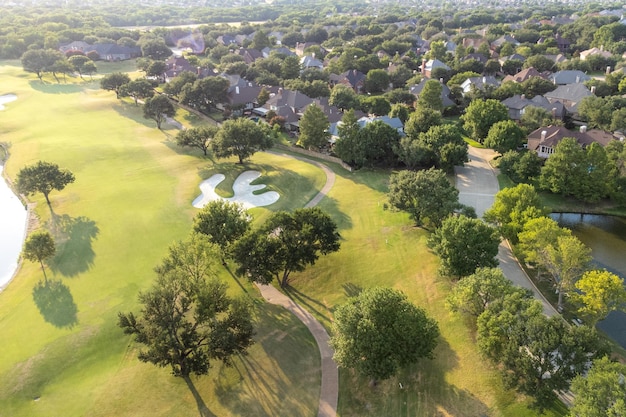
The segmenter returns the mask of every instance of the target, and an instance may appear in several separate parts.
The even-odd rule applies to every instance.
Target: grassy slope
[[[237,359],[233,368],[215,367],[209,376],[195,379],[192,390],[181,380],[170,377],[167,371],[136,361],[136,349],[114,324],[117,311],[137,310],[136,293],[149,285],[154,267],[171,241],[186,236],[194,211],[190,206],[200,180],[216,172],[241,169],[230,161],[216,163],[198,158],[197,151],[181,151],[165,140],[176,131],[158,132],[133,105],[116,102],[111,93],[68,86],[41,85],[15,67],[0,65],[0,93],[15,92],[20,98],[0,114],[0,131],[13,145],[7,171],[12,178],[23,165],[44,158],[74,171],[78,180],[61,193],[52,193],[54,218],[39,196],[35,196],[41,221],[56,231],[58,241],[66,240],[52,266],[55,279],[64,282],[66,314],[69,294],[77,308],[77,324],[58,328],[45,321],[33,301],[32,290],[42,275],[33,263],[25,263],[17,278],[0,297],[0,335],[5,342],[0,360],[0,416],[75,415],[193,415],[206,406],[214,415],[271,416],[315,416],[319,386],[319,360],[313,340],[300,323],[282,310],[259,301],[249,283],[230,286],[233,293],[245,292],[255,300],[258,341],[247,358]],[[379,172],[348,173],[340,170],[335,187],[321,205],[338,221],[344,241],[340,252],[321,259],[317,266],[294,276],[292,295],[329,326],[333,307],[362,288],[383,284],[404,290],[411,299],[439,320],[443,338],[435,361],[426,361],[370,391],[365,380],[341,371],[340,415],[430,416],[533,415],[509,392],[503,391],[498,375],[479,357],[462,318],[449,314],[442,304],[451,283],[436,276],[436,260],[425,247],[426,232],[411,227],[407,215],[383,210],[387,175]],[[290,209],[303,205],[325,181],[322,172],[310,165],[262,153],[254,157],[251,164],[265,172],[268,184],[284,196],[273,208]],[[220,189],[225,194],[236,175],[230,175]],[[258,219],[265,217],[270,211],[260,208],[252,211]],[[59,319],[48,310],[49,320]]]
[[[61,281],[55,294],[44,294],[53,300],[38,310],[31,293],[43,274],[34,264],[26,262],[13,283],[0,296],[0,334],[3,341],[3,353],[0,357],[0,416],[99,415],[194,415],[203,401],[215,415],[315,415],[319,385],[319,360],[315,343],[305,327],[291,316],[260,301],[248,283],[244,288],[256,302],[257,342],[248,357],[236,360],[234,368],[225,369],[217,364],[210,376],[194,381],[200,400],[196,400],[183,380],[171,378],[167,369],[159,369],[137,362],[135,348],[115,325],[117,311],[137,310],[137,292],[150,284],[153,269],[172,241],[186,236],[195,210],[189,203],[198,194],[197,186],[211,162],[197,157],[197,152],[183,152],[163,141],[175,131],[158,132],[150,121],[144,120],[135,105],[116,102],[112,94],[97,89],[97,85],[43,85],[11,65],[0,66],[0,93],[13,92],[20,98],[0,114],[3,141],[11,142],[11,156],[5,169],[12,178],[22,166],[44,158],[72,170],[78,179],[61,193],[52,192],[53,214],[39,195],[31,197],[38,203],[36,211],[41,223],[56,233],[59,250],[48,271],[52,281]],[[324,181],[322,171],[303,163],[265,154],[253,158],[254,167],[269,168],[267,182],[275,190],[297,189],[293,199],[282,198],[275,206],[287,209],[311,197]],[[230,285],[233,293],[243,292],[238,285]],[[267,209],[254,210],[262,217]],[[278,164],[285,169],[276,173]],[[233,280],[226,272],[223,279]]]

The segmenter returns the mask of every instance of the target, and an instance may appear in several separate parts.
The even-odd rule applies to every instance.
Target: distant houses
[[[129,47],[111,43],[93,44],[93,45],[83,41],[75,41],[59,47],[59,50],[66,55],[73,53],[80,53],[86,55],[90,53],[96,53],[99,59],[105,61],[122,61],[140,57],[142,52],[140,47]]]

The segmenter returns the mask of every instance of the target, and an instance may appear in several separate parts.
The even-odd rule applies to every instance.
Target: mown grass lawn
[[[51,193],[51,211],[40,196],[32,196],[41,225],[53,231],[60,248],[49,266],[50,285],[32,293],[43,277],[38,267],[26,261],[13,283],[0,294],[0,337],[4,342],[0,361],[0,416],[182,416],[197,415],[234,416],[316,416],[319,391],[319,358],[316,345],[305,327],[283,309],[263,303],[254,287],[220,270],[232,293],[250,298],[255,306],[256,342],[247,357],[237,358],[231,369],[216,363],[208,376],[193,379],[192,387],[163,370],[136,360],[138,346],[116,326],[117,311],[138,311],[137,293],[149,287],[154,269],[172,241],[187,236],[195,210],[191,206],[201,180],[221,171],[228,177],[218,190],[225,196],[242,167],[233,160],[217,161],[202,157],[199,150],[181,149],[173,144],[174,129],[157,130],[134,104],[115,100],[114,93],[98,90],[97,81],[72,84],[42,84],[31,74],[22,73],[18,62],[0,62],[0,94],[12,92],[19,98],[0,113],[0,140],[11,144],[6,173],[13,179],[21,167],[41,159],[57,163],[75,173],[77,181],[61,192]],[[334,308],[348,297],[376,284],[399,288],[440,322],[442,338],[434,360],[425,360],[373,389],[361,378],[341,370],[339,416],[536,416],[512,392],[504,390],[498,373],[478,355],[471,332],[462,317],[448,313],[443,301],[452,283],[436,274],[437,261],[425,246],[428,232],[412,226],[406,214],[386,210],[387,172],[361,170],[352,174],[337,168],[337,182],[321,205],[338,223],[342,237],[341,251],[320,259],[317,265],[293,276],[293,288],[287,292],[330,328]],[[259,222],[273,210],[301,208],[326,181],[322,171],[308,163],[260,152],[245,167],[262,171],[261,181],[282,195],[276,205],[251,211]]]

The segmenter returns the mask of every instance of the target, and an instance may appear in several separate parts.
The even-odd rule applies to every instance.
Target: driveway
[[[456,186],[459,191],[459,201],[463,204],[474,207],[479,218],[483,216],[484,212],[490,208],[494,201],[494,196],[500,190],[495,172],[488,162],[498,154],[492,150],[475,148],[470,146],[468,151],[470,160],[464,167],[455,167]],[[557,311],[546,300],[526,274],[513,254],[507,241],[502,241],[499,246],[498,259],[500,268],[506,277],[516,285],[531,290],[535,298],[542,303],[544,312],[548,316],[558,315]]]

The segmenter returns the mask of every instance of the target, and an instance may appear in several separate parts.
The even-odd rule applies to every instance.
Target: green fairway
[[[252,298],[257,343],[229,369],[216,362],[208,375],[192,379],[192,386],[163,369],[137,361],[138,346],[116,326],[117,311],[138,311],[137,292],[148,288],[154,276],[153,269],[173,241],[187,237],[196,211],[191,205],[201,181],[218,172],[228,177],[216,190],[223,196],[231,195],[233,181],[243,170],[254,169],[263,173],[257,181],[282,195],[275,205],[250,210],[258,223],[274,210],[291,210],[303,206],[321,189],[326,179],[322,170],[308,163],[268,153],[257,153],[246,165],[204,157],[199,149],[179,148],[172,142],[177,131],[168,125],[160,132],[133,103],[115,100],[115,93],[99,90],[97,81],[72,80],[73,84],[40,83],[33,74],[24,74],[18,62],[0,62],[0,94],[13,93],[19,97],[0,113],[0,141],[11,144],[6,174],[14,179],[19,169],[40,159],[59,164],[75,173],[76,181],[61,192],[51,192],[52,210],[41,195],[33,195],[39,224],[52,232],[58,244],[58,252],[48,265],[49,285],[41,285],[41,268],[26,261],[14,281],[0,295],[0,337],[3,343],[0,359],[0,416],[311,416],[317,415],[320,380],[320,357],[313,337],[293,315],[260,299],[257,288],[219,268],[232,293]],[[479,356],[470,328],[462,317],[448,313],[443,304],[452,282],[437,275],[437,259],[426,247],[427,231],[413,227],[407,215],[385,209],[388,172],[362,170],[352,173],[334,167],[337,176],[335,185],[319,206],[336,220],[342,237],[341,251],[321,258],[315,266],[292,276],[292,288],[286,292],[330,329],[334,307],[364,288],[381,285],[400,289],[438,321],[442,335],[435,360],[424,360],[374,388],[350,371],[340,371],[339,416],[533,416],[527,401],[504,389],[498,373]],[[186,125],[198,125],[198,119],[180,111],[175,118]],[[547,416],[564,415],[562,409]]]

